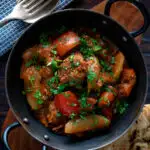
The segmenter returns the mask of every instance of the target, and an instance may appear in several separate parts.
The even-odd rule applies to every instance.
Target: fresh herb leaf
[[[111,57],[111,64],[115,64],[115,57]]]
[[[30,92],[32,92],[32,89],[28,88],[27,89],[22,91],[22,94],[25,95]]]
[[[37,99],[37,104],[41,105],[42,104],[45,102],[41,99]]]
[[[93,48],[95,53],[96,52],[102,50],[102,47],[98,45],[95,45]]]
[[[70,55],[69,59],[71,63],[72,61],[73,63],[74,58],[74,54]]]
[[[56,117],[61,117],[63,115],[59,112],[57,112]]]
[[[45,102],[42,100],[42,95],[40,91],[41,90],[36,90],[36,93],[35,91],[34,96],[37,100],[37,104],[41,105],[42,104]]]
[[[22,95],[26,95],[26,92],[24,91],[22,91]]]
[[[36,93],[35,91],[34,96],[36,99],[40,99],[42,96],[41,92],[39,91],[41,90],[36,90]]]
[[[37,68],[35,69],[39,71],[41,68],[42,67],[38,65],[34,67]]]
[[[87,97],[88,97],[86,92],[83,92],[80,97],[80,100],[79,98],[81,108],[87,108],[88,106],[87,101]]]
[[[114,95],[115,97],[117,95],[115,91],[113,91],[115,90],[107,87],[104,87],[104,91],[105,90],[108,92],[112,92]]]
[[[77,116],[76,115],[75,113],[71,113],[69,117],[72,119],[73,119]]]
[[[58,70],[59,66],[58,67],[58,62],[57,61],[53,59],[51,63],[52,71],[55,72]]]
[[[112,72],[109,73],[112,78],[114,74],[113,72]]]
[[[121,115],[124,114],[127,109],[129,105],[127,102],[122,100],[121,102],[121,100],[117,100],[116,103],[116,112]]]
[[[68,88],[68,84],[63,84],[59,85],[57,89],[58,89],[58,93],[60,93],[64,91],[67,86]],[[66,95],[69,96],[69,94]]]
[[[104,82],[104,78],[102,77],[100,77],[100,79],[103,83]]]
[[[33,85],[34,81],[35,81],[35,77],[33,76],[31,76],[29,80],[30,80],[31,85]]]
[[[86,116],[80,114],[80,118],[84,120],[86,120]]]
[[[57,51],[53,49],[51,51],[52,54],[57,55]]]
[[[87,78],[89,82],[93,82],[93,81],[96,77],[97,76],[95,72],[91,70],[89,70],[87,77]]]
[[[104,72],[107,71],[108,72],[112,71],[112,67],[105,62],[106,61],[100,60],[100,64],[101,64],[104,70]]]
[[[85,58],[87,58],[93,55],[94,53],[93,49],[92,48],[88,46],[87,41],[83,38],[81,36],[80,40],[81,44],[80,49],[81,54],[82,53]]]
[[[38,54],[34,54],[36,55],[33,55],[32,59],[25,63],[25,66],[28,67],[33,66],[31,65],[36,65],[38,61]]]
[[[107,118],[103,116],[102,116],[106,125],[109,125],[109,122]]]
[[[30,67],[33,63],[32,59],[31,61],[30,59],[29,61],[25,63],[26,68],[27,67]]]
[[[78,105],[75,103],[71,103],[70,106],[75,107]]]

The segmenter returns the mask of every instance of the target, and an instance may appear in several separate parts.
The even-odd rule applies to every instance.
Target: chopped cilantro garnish
[[[63,115],[59,112],[57,112],[56,117],[61,117]]]
[[[48,86],[52,87],[54,83],[58,84],[58,77],[54,76],[49,80],[47,82]]]
[[[81,43],[80,50],[84,57],[87,58],[93,55],[94,53],[93,49],[92,48],[88,46],[87,42],[84,38],[80,38]]]
[[[115,64],[115,57],[111,57],[111,64]]]
[[[37,100],[37,104],[41,105],[42,104],[45,102],[42,100],[42,95],[40,91],[41,90],[36,90],[36,93],[35,91],[34,96]]]
[[[75,64],[74,62],[74,66],[78,67],[80,64],[80,62],[76,62]]]
[[[74,54],[70,55],[69,59],[71,63],[72,61],[73,63],[74,58]]]
[[[62,69],[67,70],[68,69],[67,66],[62,66]]]
[[[85,108],[89,107],[87,103],[87,93],[85,92],[83,92],[80,97],[80,100],[79,98],[81,108]]]
[[[101,64],[104,70],[104,72],[107,71],[107,72],[112,71],[112,67],[105,62],[106,61],[100,60],[100,64]]]
[[[25,93],[28,93],[32,91],[32,89],[28,88],[27,89],[22,91],[22,94],[25,95],[27,94]]]
[[[94,52],[100,51],[102,48],[101,46],[97,45],[96,44],[93,48],[94,50]]]
[[[88,81],[93,82],[93,81],[96,77],[97,76],[95,72],[91,70],[89,70],[87,77]]]
[[[71,103],[70,105],[74,107],[78,106],[77,105],[76,103]]]
[[[117,100],[116,103],[116,112],[121,115],[124,114],[127,109],[129,105],[126,101],[121,100]]]
[[[107,118],[103,116],[102,116],[106,125],[109,125],[109,122]]]
[[[76,115],[75,113],[71,113],[69,117],[72,119],[73,119],[77,116]]]
[[[29,80],[30,80],[31,85],[33,85],[34,81],[35,81],[35,77],[33,76],[31,76]]]
[[[80,118],[84,120],[86,119],[86,115],[85,117],[84,115],[80,114]]]
[[[37,68],[35,69],[39,71],[41,68],[42,67],[38,65],[34,67]]]
[[[58,67],[58,62],[57,61],[53,59],[51,63],[52,71],[54,72],[58,70],[59,66]]]
[[[112,72],[109,73],[112,78],[114,74],[113,72]]]
[[[26,95],[26,91],[22,91],[22,95]]]
[[[110,88],[106,87],[103,88],[108,92],[112,92],[114,95],[115,97],[116,95],[116,94],[114,90]]]
[[[57,51],[53,49],[51,51],[52,54],[57,55]]]
[[[36,90],[35,94],[34,92],[34,96],[36,99],[40,99],[42,95],[40,91],[41,90]]]
[[[36,65],[38,60],[38,54],[34,54],[36,55],[33,55],[32,59],[25,63],[25,66],[28,67],[33,66],[31,65]]]
[[[47,83],[50,88],[50,92],[55,95],[60,93],[64,92],[65,88],[69,86],[68,85],[66,82],[66,84],[62,84],[58,85],[59,81],[59,78],[56,72],[55,72],[54,76],[49,80],[48,79]]]
[[[26,68],[27,67],[30,67],[33,63],[32,59],[31,61],[30,59],[29,61],[25,63]]]
[[[100,79],[103,83],[104,82],[104,78],[102,77],[100,77]]]
[[[41,105],[42,104],[45,102],[41,99],[37,99],[37,104]]]

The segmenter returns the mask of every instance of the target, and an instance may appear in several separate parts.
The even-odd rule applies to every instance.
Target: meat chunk
[[[54,125],[58,125],[62,124],[66,121],[66,117],[64,116],[60,116],[56,115],[60,112],[56,109],[54,102],[55,101],[53,101],[49,103],[48,112],[46,116],[49,124]]]
[[[101,95],[98,103],[98,107],[100,108],[109,107],[115,100],[116,94],[117,96],[117,92],[116,88],[112,87],[113,86],[108,86],[105,90]]]
[[[70,82],[74,81],[72,82],[78,83],[84,80],[84,79],[86,75],[86,70],[87,66],[85,61],[84,61],[83,57],[80,52],[79,54],[78,52],[76,53],[71,55],[65,59],[64,60],[62,64],[60,65],[60,69],[58,70],[58,74],[60,81],[60,83],[65,83]]]
[[[39,47],[40,46],[36,45],[26,50],[23,54],[22,59],[23,57],[24,62],[28,62],[26,61],[31,60],[34,55],[37,54]]]
[[[117,86],[118,90],[118,97],[120,98],[124,97],[128,97],[130,94],[136,82],[136,75],[134,70],[133,69],[129,69],[125,68],[127,69],[123,69],[121,77],[121,83]]]
[[[85,108],[82,109],[85,111],[92,111],[94,107],[94,106],[97,102],[98,101],[94,98],[92,97],[88,97],[90,98],[87,98],[87,103],[89,106]]]
[[[124,70],[123,68],[121,79],[121,83],[126,83],[135,84],[136,80],[136,78],[135,71],[133,69],[129,69],[125,68]]]
[[[47,79],[51,77],[52,77],[53,73],[52,69],[49,67],[42,67],[40,70],[40,74],[42,78]]]

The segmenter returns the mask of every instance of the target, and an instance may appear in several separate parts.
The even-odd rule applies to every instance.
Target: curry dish
[[[45,126],[51,129],[53,132],[62,134],[82,136],[88,132],[95,131],[99,129],[106,129],[110,127],[112,121],[116,115],[122,115],[128,107],[127,98],[130,94],[136,82],[136,75],[134,69],[130,68],[123,53],[111,42],[96,31],[96,29],[87,29],[81,28],[77,30],[73,29],[69,30],[59,30],[58,34],[50,35],[41,34],[39,43],[26,50],[23,54],[23,62],[21,68],[20,78],[24,80],[24,89],[21,93],[25,95],[29,105],[34,113],[36,118]]]

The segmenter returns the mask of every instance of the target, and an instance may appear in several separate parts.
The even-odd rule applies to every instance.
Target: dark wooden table
[[[4,79],[5,79],[4,75],[5,67],[9,53],[8,51],[8,53],[1,57],[0,60],[0,127],[6,115],[9,108],[7,102],[4,89]],[[100,7],[96,4],[98,4],[103,0],[75,0],[72,4],[67,7],[72,8],[87,8],[89,9],[93,7],[95,11],[101,12],[102,7]],[[142,51],[144,55],[147,66],[149,73],[149,78],[150,76],[150,43],[146,42],[142,42],[140,45]],[[147,8],[150,8],[150,1],[148,0],[146,0],[142,1],[146,4]],[[149,89],[147,98],[147,102],[145,103],[150,103],[150,87]],[[146,33],[144,37],[144,38],[148,38],[149,35],[150,37],[150,28]],[[129,30],[131,30],[133,29],[132,26],[127,26],[125,27]],[[117,16],[118,16],[116,12],[114,15],[113,13],[113,17],[117,19],[118,20]],[[138,26],[138,22],[140,25],[140,21],[142,20],[138,20],[137,24],[136,22],[136,27]],[[126,24],[121,20],[120,20],[121,21],[120,23],[124,25]],[[125,12],[122,12],[122,16],[123,14]],[[12,116],[10,115],[9,117],[11,118]],[[1,145],[0,148],[1,150]],[[141,39],[140,37],[139,39]]]

